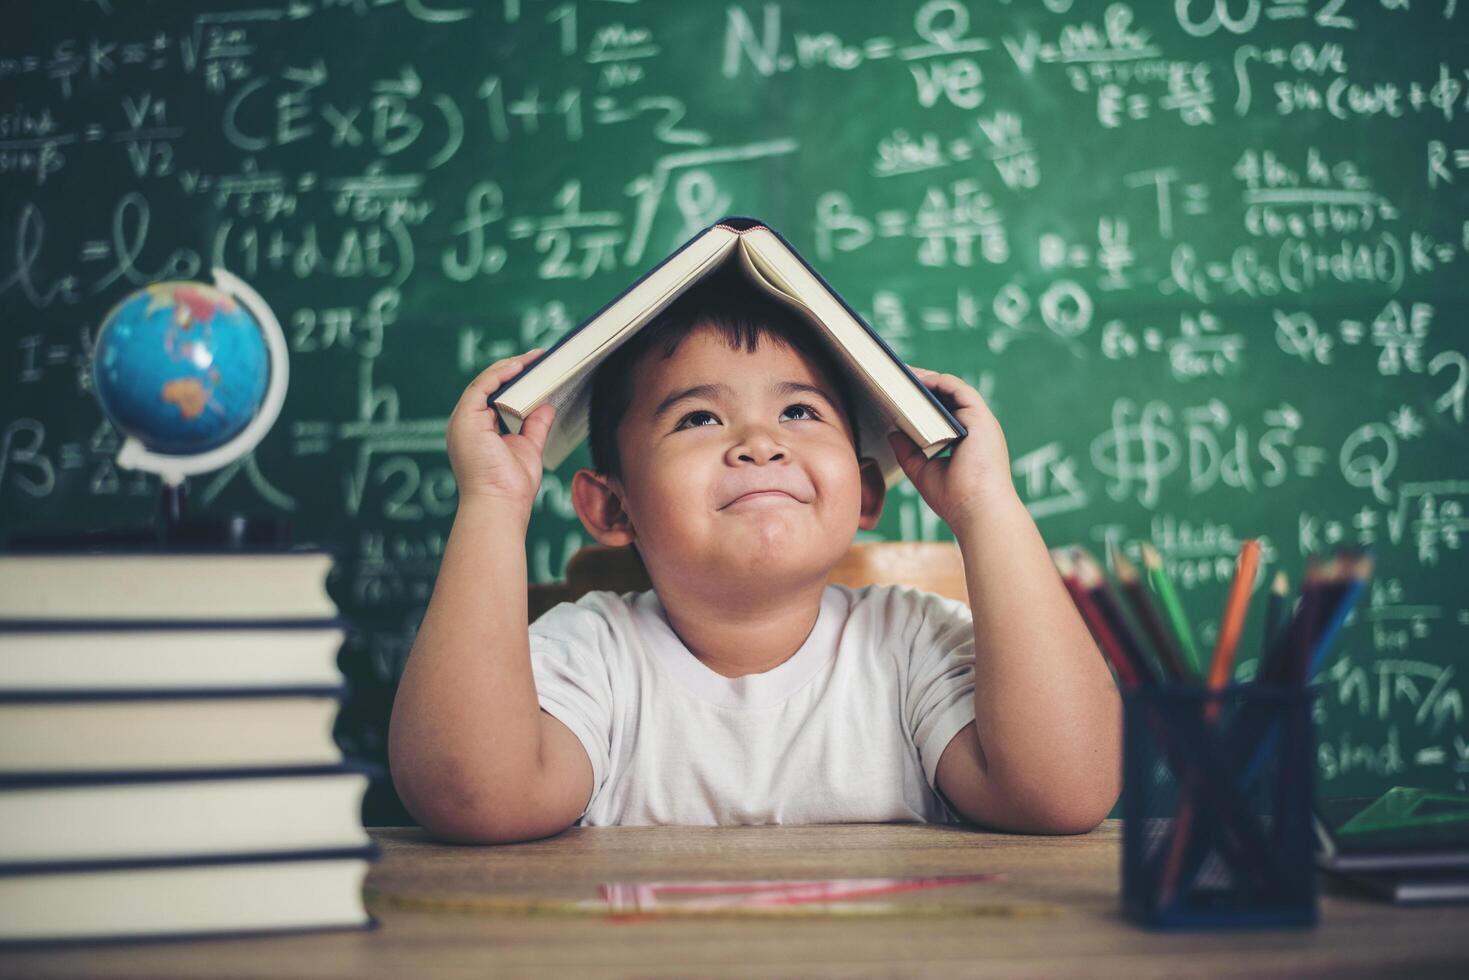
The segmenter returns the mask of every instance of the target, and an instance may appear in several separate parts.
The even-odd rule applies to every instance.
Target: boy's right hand
[[[542,354],[543,347],[496,362],[482,372],[468,385],[449,419],[446,434],[447,448],[462,504],[469,499],[487,499],[519,508],[528,520],[541,481],[543,448],[555,414],[555,405],[547,403],[526,416],[519,434],[500,434],[496,411],[488,405],[488,397]]]

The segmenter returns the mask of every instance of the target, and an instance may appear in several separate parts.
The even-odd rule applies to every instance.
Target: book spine
[[[102,771],[53,771],[0,774],[0,791],[118,785],[250,780],[254,779],[359,777],[378,778],[387,774],[380,765],[350,760],[339,764],[237,769],[207,769]]]
[[[329,860],[377,860],[381,851],[375,843],[360,847],[255,853],[212,855],[188,855],[115,859],[90,859],[82,861],[0,862],[0,877],[63,873],[98,872],[276,863]]]
[[[0,705],[44,703],[220,700],[250,699],[255,700],[289,698],[322,698],[343,699],[350,693],[346,683],[338,685],[267,688],[210,688],[166,689],[0,690]]]
[[[349,621],[342,618],[316,619],[236,620],[115,620],[21,619],[0,620],[0,635],[16,633],[61,632],[81,633],[124,632],[132,633],[151,632],[216,632],[240,630],[259,631],[322,631],[333,630],[345,632],[349,627]]]

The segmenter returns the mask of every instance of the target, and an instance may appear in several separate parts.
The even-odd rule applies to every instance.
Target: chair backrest
[[[967,603],[968,599],[961,552],[954,542],[855,542],[828,577],[830,582],[857,588],[867,585],[908,585]],[[588,591],[607,590],[619,592],[647,590],[652,584],[640,559],[630,547],[610,547],[594,544],[581,547],[568,562],[565,582],[531,584],[529,591],[529,614],[531,622],[559,602],[574,601]]]

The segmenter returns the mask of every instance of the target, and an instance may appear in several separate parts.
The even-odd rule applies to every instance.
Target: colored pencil
[[[1313,640],[1319,637],[1319,624],[1324,618],[1321,611],[1326,595],[1339,575],[1340,562],[1334,557],[1324,561],[1313,555],[1308,557],[1296,610],[1271,650],[1268,662],[1258,680],[1261,684],[1282,686],[1301,685],[1311,657],[1318,645]],[[1250,745],[1256,745],[1253,756],[1242,772],[1242,786],[1252,786],[1258,778],[1262,768],[1277,748],[1279,729],[1267,720],[1255,715],[1239,736],[1241,748],[1247,751]]]
[[[1301,645],[1292,647],[1290,669],[1286,681],[1293,687],[1304,689],[1354,604],[1366,575],[1353,572],[1370,572],[1371,564],[1360,552],[1339,553],[1328,562],[1322,572],[1323,584],[1314,616],[1302,631]],[[1280,749],[1274,800],[1283,800],[1300,777],[1302,742],[1307,740],[1311,722],[1308,714],[1298,725],[1278,726],[1272,729],[1256,761],[1262,766],[1277,742],[1285,742]],[[1275,827],[1276,845],[1284,844],[1287,822],[1277,820]]]
[[[1373,559],[1369,554],[1348,550],[1328,557],[1308,556],[1298,601],[1288,614],[1289,580],[1282,570],[1273,577],[1256,682],[1300,689],[1319,671],[1341,629],[1361,595],[1373,571]],[[1309,765],[1297,740],[1306,736],[1298,724],[1283,725],[1281,715],[1254,703],[1245,705],[1232,724],[1229,736],[1247,763],[1233,773],[1219,773],[1247,794],[1263,775],[1268,761],[1277,759],[1275,799],[1278,804],[1299,781],[1301,765]],[[1158,899],[1161,906],[1174,901],[1184,881],[1192,881],[1210,850],[1201,833],[1212,840],[1214,832],[1196,826],[1209,820],[1195,793],[1185,792],[1182,798],[1160,873]],[[1227,682],[1229,671],[1218,668],[1237,619],[1244,619],[1235,606],[1245,564],[1243,551],[1221,626],[1221,636],[1210,672],[1210,687]],[[1281,818],[1275,822],[1275,842],[1279,847],[1290,822]]]
[[[1304,673],[1297,679],[1303,684],[1308,684],[1319,670],[1331,644],[1355,605],[1373,571],[1374,559],[1370,554],[1361,554],[1343,561],[1342,565],[1343,589],[1335,604],[1325,617],[1325,625],[1319,632]]]
[[[1073,552],[1077,567],[1079,584],[1091,600],[1117,640],[1120,650],[1127,659],[1139,683],[1149,686],[1158,684],[1158,677],[1143,651],[1135,632],[1127,621],[1107,582],[1104,572],[1097,560],[1083,549],[1076,548]]]
[[[1184,661],[1189,665],[1192,676],[1198,676],[1202,673],[1200,659],[1193,641],[1192,632],[1177,594],[1165,570],[1161,556],[1150,543],[1144,542],[1141,547],[1149,584],[1162,603],[1166,614],[1177,637]]]
[[[1136,618],[1141,624],[1151,643],[1157,660],[1169,681],[1179,683],[1188,676],[1173,640],[1159,617],[1134,565],[1109,540],[1109,560],[1126,598],[1132,607]]]
[[[1216,693],[1227,686],[1232,673],[1233,660],[1247,610],[1249,597],[1259,568],[1260,542],[1254,538],[1243,541],[1237,559],[1235,573],[1226,601],[1207,681],[1210,691]],[[1163,904],[1170,902],[1177,887],[1194,822],[1196,802],[1192,795],[1182,799],[1174,824],[1173,837],[1161,881],[1159,900]],[[1211,724],[1217,722],[1222,703],[1212,696],[1204,703],[1204,718]]]
[[[1137,686],[1139,679],[1121,648],[1120,644],[1079,582],[1075,557],[1064,549],[1053,549],[1051,554],[1064,583],[1085,623],[1122,684],[1131,687]]]
[[[1303,580],[1301,600],[1280,644],[1276,666],[1269,680],[1278,684],[1294,684],[1303,675],[1312,652],[1324,610],[1331,597],[1330,593],[1338,587],[1339,562],[1335,556],[1325,561],[1309,561]]]
[[[1211,688],[1218,690],[1226,686],[1231,676],[1235,652],[1248,608],[1249,597],[1259,568],[1260,542],[1256,539],[1247,539],[1242,543],[1237,560],[1235,574],[1229,591],[1212,658],[1208,681]]]
[[[1289,578],[1284,570],[1278,570],[1273,579],[1268,599],[1260,655],[1256,670],[1256,677],[1260,676],[1265,660],[1266,653],[1270,650],[1279,636],[1285,613],[1285,609],[1289,594]]]
[[[1289,675],[1290,652],[1293,648],[1292,638],[1302,630],[1307,617],[1313,616],[1322,586],[1322,562],[1314,555],[1308,555],[1298,597],[1284,624],[1278,629],[1271,644],[1262,655],[1261,662],[1256,674],[1256,681],[1263,684],[1275,684],[1284,682]]]

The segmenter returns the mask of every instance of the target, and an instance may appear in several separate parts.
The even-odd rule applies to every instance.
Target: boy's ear
[[[861,509],[859,519],[859,529],[870,530],[876,526],[881,515],[886,493],[886,482],[879,464],[871,457],[863,457],[859,463],[859,475],[861,483]]]
[[[572,484],[572,502],[576,513],[589,534],[600,544],[618,547],[632,543],[636,536],[630,519],[623,508],[621,482],[586,467],[574,473]]]

